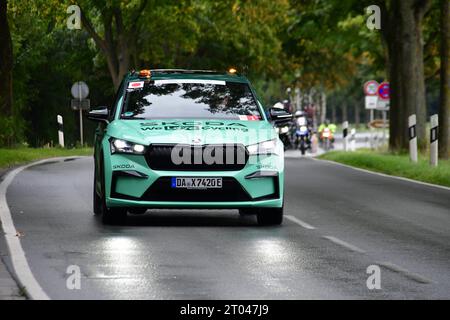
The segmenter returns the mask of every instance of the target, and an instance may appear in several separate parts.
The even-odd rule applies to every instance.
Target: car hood
[[[117,138],[126,140],[132,142],[146,145],[155,144],[239,144],[249,145],[273,139],[277,137],[275,130],[269,122],[265,121],[220,120],[190,120],[182,119],[176,120],[170,119],[168,120],[116,120],[109,124],[108,129],[108,135]]]

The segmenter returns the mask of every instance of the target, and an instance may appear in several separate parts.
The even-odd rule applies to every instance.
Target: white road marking
[[[306,229],[313,230],[316,228],[307,223],[293,216],[287,215],[285,218],[297,224]]]
[[[376,262],[375,264],[383,267],[394,272],[402,274],[406,277],[419,283],[426,284],[434,283],[433,282],[433,281],[416,273],[414,273],[408,270],[390,262]]]
[[[337,238],[332,236],[322,236],[326,239],[334,243],[344,247],[352,251],[360,253],[365,253],[365,251],[356,246],[353,245]]]
[[[3,180],[0,184],[0,218],[1,224],[10,254],[13,267],[19,282],[26,292],[29,298],[36,300],[48,300],[50,299],[35,278],[33,274],[26,258],[26,255],[21,245],[20,239],[17,235],[19,234],[14,225],[7,201],[6,196],[7,189],[17,175],[24,170],[30,167],[51,161],[56,161],[74,157],[63,157],[61,158],[55,158],[47,159],[35,162],[22,166],[11,171],[5,175]]]
[[[320,159],[319,159],[312,157],[313,160],[316,161],[324,162],[344,167],[348,168],[362,172],[380,176],[404,181],[408,182],[441,189],[448,191],[450,191],[449,187],[433,184],[407,178],[403,177],[395,176],[368,170],[359,168],[344,164],[328,160]]]

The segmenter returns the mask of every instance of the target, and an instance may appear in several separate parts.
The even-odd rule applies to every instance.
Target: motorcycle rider
[[[290,127],[289,129],[290,124],[288,122],[286,123],[278,124],[274,124],[274,125],[279,136],[279,137],[283,143],[285,149],[291,148],[292,147],[291,143],[290,134],[289,135]],[[280,102],[278,102],[274,104],[272,108],[279,109],[287,110],[285,104]]]
[[[294,114],[294,116],[291,130],[292,130],[292,137],[293,144],[297,147],[298,147],[299,141],[299,134],[304,136],[307,148],[308,149],[312,148],[311,147],[311,127],[307,117],[307,115],[304,111],[300,110],[297,110]],[[306,133],[306,135],[299,132],[305,127],[307,128]]]
[[[334,135],[336,131],[337,128],[335,124],[332,123],[331,124],[329,119],[326,119],[325,122],[320,125],[318,129],[319,135],[319,140],[322,144],[323,143],[323,139],[322,135],[323,131],[327,128],[329,129],[332,135],[331,141],[330,141],[333,146],[334,140]]]

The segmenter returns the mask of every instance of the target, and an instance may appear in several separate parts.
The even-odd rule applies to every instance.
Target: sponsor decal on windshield
[[[134,82],[130,82],[128,88],[131,89],[139,89],[144,87],[144,81],[136,81]]]
[[[248,128],[244,124],[240,123],[225,123],[218,121],[208,121],[204,122],[192,121],[171,121],[167,122],[163,121],[164,122],[151,122],[141,123],[141,130],[145,131],[162,130],[172,131],[179,130],[189,130],[187,131],[197,130],[225,131],[229,130],[232,131],[238,131],[247,132]]]
[[[168,79],[164,80],[155,80],[154,83],[155,85],[172,84],[206,84],[217,85],[221,85],[225,86],[226,82],[225,81],[217,80],[213,80],[193,79]]]
[[[239,115],[239,119],[245,121],[259,121],[260,119],[260,117],[256,115]]]

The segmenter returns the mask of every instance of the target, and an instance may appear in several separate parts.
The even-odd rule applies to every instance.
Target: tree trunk
[[[391,85],[391,113],[390,138],[389,145],[391,150],[404,150],[408,148],[408,132],[407,123],[409,115],[416,114],[417,118],[417,132],[419,143],[423,149],[426,145],[426,134],[425,130],[426,116],[425,83],[424,76],[423,53],[422,20],[428,10],[431,2],[430,0],[395,0],[390,2],[389,9],[384,2],[382,15],[383,19],[382,34],[388,47],[389,61],[389,74]]]
[[[326,95],[324,91],[323,90],[320,94],[320,98],[321,114],[321,120],[323,124],[327,116],[327,106]]]
[[[7,117],[12,115],[13,90],[12,85],[12,77],[13,59],[12,42],[7,17],[7,1],[0,1],[0,116],[4,116]]]
[[[440,76],[441,86],[439,116],[440,125],[439,136],[439,157],[443,159],[448,159],[450,150],[450,0],[441,0],[441,70]]]
[[[336,123],[337,120],[336,117],[337,119],[336,114],[336,107],[334,104],[332,107],[331,121],[332,123]]]
[[[134,12],[133,18],[130,19],[131,23],[124,22],[120,3],[103,9],[102,16],[102,21],[104,32],[103,39],[96,30],[83,9],[82,11],[81,18],[84,27],[106,58],[108,68],[114,87],[117,91],[124,76],[130,69],[131,55],[134,48],[133,56],[136,61],[138,55],[137,48],[137,38],[136,34],[138,29],[138,21],[148,2],[147,0],[143,0],[138,8]]]
[[[346,102],[343,102],[342,107],[342,117],[341,122],[348,121],[348,107]]]
[[[360,107],[358,101],[354,101],[353,99],[354,109],[354,122],[356,127],[359,127],[360,123]]]

